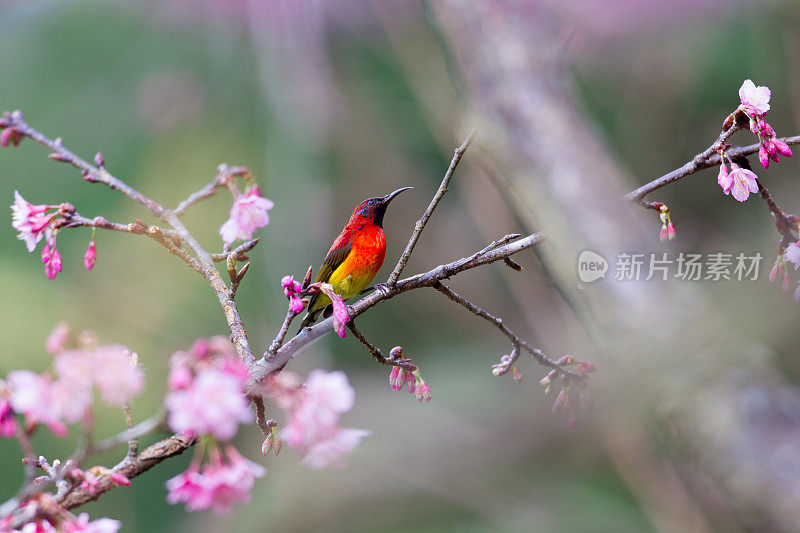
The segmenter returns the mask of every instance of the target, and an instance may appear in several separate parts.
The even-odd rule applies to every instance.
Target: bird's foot
[[[373,289],[383,295],[387,294],[391,291],[391,287],[386,283],[380,283],[373,285]]]

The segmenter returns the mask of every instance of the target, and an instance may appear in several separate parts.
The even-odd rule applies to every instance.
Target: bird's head
[[[384,215],[389,204],[396,196],[405,191],[414,187],[403,187],[384,196],[371,198],[363,201],[356,207],[350,219],[350,223],[357,223],[361,221],[372,223],[379,226],[382,226]]]

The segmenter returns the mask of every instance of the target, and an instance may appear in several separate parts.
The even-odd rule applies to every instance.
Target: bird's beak
[[[397,196],[401,193],[407,190],[413,189],[413,187],[403,187],[393,192],[388,194],[382,198],[382,202],[385,206],[386,205]]]

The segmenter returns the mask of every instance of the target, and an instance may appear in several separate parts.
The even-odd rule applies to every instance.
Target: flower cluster
[[[741,103],[737,110],[745,115],[749,121],[749,130],[759,137],[759,160],[764,168],[768,168],[770,161],[778,162],[780,154],[789,158],[792,154],[788,145],[777,137],[772,127],[763,119],[770,108],[769,102],[771,94],[769,88],[764,86],[757,86],[748,78],[742,85],[739,91],[739,95]],[[751,193],[758,193],[757,175],[751,170],[743,168],[732,162],[725,152],[725,146],[721,146],[719,150],[721,161],[718,182],[724,193],[732,195],[737,201],[742,202],[746,201]],[[732,166],[729,172],[725,160]]]
[[[515,358],[510,354],[504,354],[501,358],[499,363],[492,365],[492,375],[497,376],[504,375],[511,371],[514,382],[520,382],[523,376],[521,372],[514,364]]]
[[[224,243],[230,244],[237,240],[249,240],[257,230],[267,225],[269,221],[268,211],[274,207],[273,202],[263,197],[258,187],[254,185],[248,185],[243,195],[236,190],[229,218],[221,227],[219,232]]]
[[[72,206],[68,204],[51,205],[43,204],[35,205],[28,202],[15,190],[15,200],[12,206],[12,225],[18,232],[18,239],[23,240],[26,244],[28,251],[33,252],[40,241],[44,238],[46,243],[41,253],[41,259],[45,266],[45,275],[52,281],[62,269],[62,259],[57,247],[56,239],[61,215],[74,210]],[[96,245],[93,237],[84,258],[84,263],[87,269],[91,271],[96,259]]]
[[[215,337],[209,340],[199,339],[189,352],[175,352],[170,361],[169,385],[170,391],[165,399],[170,428],[178,432],[188,432],[199,435],[209,434],[228,442],[237,434],[239,425],[251,422],[253,418],[243,393],[248,377],[247,369],[234,353],[228,340],[222,337]]]
[[[210,509],[216,513],[228,513],[236,503],[247,504],[251,499],[251,495],[256,479],[264,476],[267,472],[263,467],[245,458],[231,444],[225,445],[225,456],[215,442],[208,440],[209,451],[207,462],[202,463],[203,455],[202,450],[195,457],[187,470],[167,481],[166,486],[168,491],[167,502],[171,504],[185,503],[185,508],[188,512]]]
[[[553,383],[560,378],[560,390],[553,406],[553,417],[562,412],[567,412],[569,427],[574,427],[577,423],[579,408],[587,412],[591,404],[588,390],[585,383],[586,374],[595,372],[596,368],[590,361],[577,361],[572,355],[565,355],[555,362],[560,368],[569,369],[574,372],[585,381],[576,381],[566,374],[556,369],[552,370],[540,383],[545,386],[545,394],[550,395],[553,391]]]
[[[165,401],[168,412],[168,423],[174,431],[185,432],[202,437],[202,443],[188,469],[165,483],[168,490],[167,501],[171,504],[184,503],[187,511],[210,509],[218,513],[228,512],[235,503],[249,503],[255,479],[265,476],[264,468],[244,458],[229,442],[224,445],[224,455],[219,441],[231,441],[237,433],[239,425],[251,422],[253,418],[243,391],[248,379],[248,370],[237,357],[230,342],[224,336],[197,340],[190,350],[177,352],[170,358],[169,391]],[[204,462],[206,448],[208,451],[208,461]]]
[[[389,378],[390,389],[397,391],[401,390],[405,387],[407,391],[415,396],[418,401],[425,401],[430,402],[432,397],[430,387],[427,383],[421,376],[421,372],[418,366],[411,363],[411,359],[404,356],[402,346],[396,346],[390,352],[389,361],[399,363],[392,367]]]
[[[283,287],[285,296],[289,299],[289,307],[292,312],[296,314],[302,312],[307,302],[302,297],[302,284],[294,280],[293,276],[287,275],[282,278],[281,285]]]
[[[749,119],[749,127],[751,132],[759,137],[760,144],[759,149],[759,160],[764,168],[768,168],[770,161],[779,162],[779,154],[789,158],[792,154],[787,144],[776,137],[775,131],[763,118],[770,109],[769,101],[771,96],[769,88],[764,86],[757,86],[748,78],[740,88],[739,93],[741,104],[739,108]]]
[[[654,202],[649,204],[649,207],[657,211],[662,225],[660,230],[659,237],[662,242],[671,241],[675,241],[677,233],[674,224],[671,220],[670,210],[668,206],[660,202]]]
[[[98,346],[87,343],[65,351],[63,339],[60,344],[53,341],[48,343],[54,350],[54,362],[55,378],[49,373],[39,374],[26,370],[10,371],[5,385],[0,386],[0,428],[4,428],[3,435],[9,436],[13,423],[9,419],[9,410],[25,416],[27,426],[31,427],[37,424],[45,424],[55,435],[64,436],[68,433],[66,425],[87,419],[93,403],[92,387],[96,387],[103,401],[112,406],[122,407],[128,404],[131,398],[142,391],[144,383],[144,376],[135,353],[120,345]]]
[[[301,385],[297,377],[285,371],[271,378],[265,390],[266,395],[285,411],[288,419],[281,432],[282,441],[294,449],[302,459],[302,463],[312,469],[321,469],[328,466],[343,466],[346,456],[354,450],[362,438],[370,434],[367,430],[337,427],[342,414],[353,408],[356,393],[342,371],[328,372],[314,369],[309,375],[305,386]],[[276,443],[277,434],[272,430],[264,444],[267,450]]]

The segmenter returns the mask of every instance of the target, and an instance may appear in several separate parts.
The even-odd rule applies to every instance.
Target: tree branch
[[[704,151],[694,157],[691,161],[653,181],[625,195],[626,201],[639,202],[648,194],[664,186],[697,172],[720,164],[721,158],[715,151],[724,134],[721,134],[717,141]],[[759,143],[746,146],[735,147],[725,151],[731,159],[751,155],[758,152]],[[781,139],[788,145],[795,145],[800,144],[800,135]]]
[[[456,293],[448,287],[437,281],[431,286],[452,301],[462,306],[477,316],[484,319],[499,329],[512,342],[512,363],[519,357],[518,352],[520,347],[529,352],[537,362],[544,366],[554,369],[570,379],[580,382],[584,381],[583,377],[576,373],[568,370],[564,368],[555,361],[549,358],[540,350],[533,347],[513,333],[504,323],[502,319],[487,312]]]
[[[474,132],[473,130],[467,137],[459,147],[455,151],[453,157],[444,177],[437,191],[423,215],[416,223],[411,236],[394,269],[391,273],[387,281],[387,285],[394,286],[407,263],[420,236],[431,216],[444,195],[448,190],[448,186],[456,168],[472,140]]]
[[[15,111],[9,114],[5,114],[2,120],[7,126],[12,127],[21,134],[51,149],[57,157],[50,156],[56,160],[70,164],[82,171],[86,180],[90,182],[100,182],[115,190],[119,191],[129,198],[146,207],[154,216],[161,218],[166,210],[162,205],[137,191],[112,175],[103,168],[92,165],[63,146],[60,138],[53,140],[47,137],[30,126],[25,120],[20,111]]]

